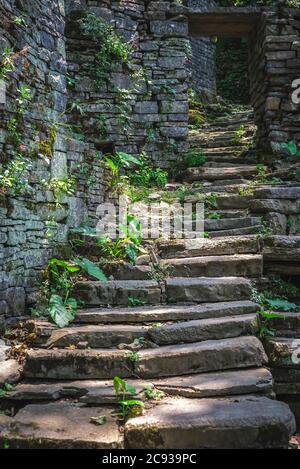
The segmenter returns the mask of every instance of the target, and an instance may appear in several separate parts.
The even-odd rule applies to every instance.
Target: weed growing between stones
[[[73,261],[68,261],[52,258],[45,272],[45,279],[40,292],[40,299],[36,308],[32,312],[33,316],[48,318],[54,322],[57,326],[61,328],[65,327],[75,319],[78,307],[78,302],[71,294],[74,287],[79,278],[82,273],[101,281],[107,281],[106,277],[101,269],[89,260],[85,258],[74,259]]]

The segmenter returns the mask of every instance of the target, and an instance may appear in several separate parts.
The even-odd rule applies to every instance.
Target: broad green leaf
[[[66,307],[63,300],[60,296],[56,294],[52,294],[49,301],[48,311],[51,318],[56,325],[61,328],[65,327],[71,323],[75,319],[75,314],[74,310]]]
[[[92,417],[91,416],[90,421],[96,425],[104,425],[107,421],[107,417],[105,416],[95,416],[97,417]]]
[[[126,382],[126,392],[131,393],[129,394],[135,395],[137,390],[136,389],[134,386],[128,385]]]
[[[135,245],[133,244],[128,244],[125,249],[128,256],[130,260],[134,263],[136,262],[137,256],[137,250]]]
[[[107,278],[102,270],[95,264],[86,258],[82,258],[84,259],[76,259],[75,258],[74,263],[78,265],[86,272],[91,276],[97,279],[98,280],[105,282],[107,281]]]
[[[278,310],[288,311],[295,310],[299,308],[299,306],[284,299],[279,298],[275,298],[273,299],[266,299],[266,303],[273,309]]]
[[[144,402],[143,402],[139,400],[121,400],[123,401],[119,401],[119,404],[123,406],[137,406],[144,407]]]
[[[80,270],[79,267],[66,261],[61,260],[54,258],[49,262],[49,265],[50,267],[57,266],[61,267],[70,272],[76,272]]]
[[[124,380],[117,376],[115,376],[113,380],[114,389],[116,394],[118,395],[121,389],[124,393],[126,390],[126,384]]]

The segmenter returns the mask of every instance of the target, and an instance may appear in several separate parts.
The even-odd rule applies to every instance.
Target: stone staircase
[[[155,261],[144,256],[134,267],[126,264],[105,267],[110,280],[106,283],[84,279],[76,285],[74,294],[86,304],[72,325],[61,330],[46,321],[29,320],[27,326],[37,337],[25,360],[22,382],[7,396],[9,405],[15,408],[16,414],[2,428],[2,439],[13,448],[145,448],[150,449],[185,448],[288,448],[290,436],[296,431],[294,416],[287,405],[274,399],[273,379],[268,367],[268,359],[261,341],[257,337],[258,328],[256,317],[258,307],[251,299],[252,282],[259,282],[264,271],[260,240],[254,233],[262,226],[260,218],[248,213],[251,197],[239,197],[237,188],[246,186],[256,173],[256,165],[237,155],[236,145],[231,145],[233,131],[245,117],[237,115],[226,122],[218,122],[217,127],[191,137],[191,145],[207,145],[207,164],[202,168],[189,168],[184,177],[190,184],[191,196],[187,196],[186,201],[202,193],[217,193],[217,204],[213,210],[221,215],[220,219],[207,219],[205,228],[209,233],[209,239],[158,240],[152,248],[155,252]],[[151,384],[165,395],[161,400],[146,400],[144,413],[123,423],[110,415],[117,405],[112,380],[117,374],[136,388],[136,397],[144,399],[145,388]],[[155,264],[167,274],[157,281],[149,279]],[[106,423],[96,426],[90,419],[106,415]],[[144,306],[129,307],[129,296],[139,300]],[[201,181],[201,187],[194,186]]]

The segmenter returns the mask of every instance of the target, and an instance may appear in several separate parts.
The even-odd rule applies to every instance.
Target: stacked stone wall
[[[292,85],[300,76],[300,9],[275,8],[277,9],[262,9],[262,16],[250,41],[250,60],[251,98],[255,113],[256,123],[259,129],[257,137],[259,146],[278,151],[282,142],[293,141],[300,144],[299,104],[293,102],[292,95],[295,90]]]

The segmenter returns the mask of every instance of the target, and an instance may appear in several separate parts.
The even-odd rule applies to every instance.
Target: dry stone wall
[[[14,69],[1,81],[0,126],[1,175],[7,174],[10,158],[24,161],[25,170],[16,178],[30,183],[17,193],[9,189],[1,191],[0,211],[0,322],[6,317],[20,315],[35,302],[39,279],[48,259],[65,245],[70,228],[83,224],[94,224],[97,205],[108,198],[108,179],[101,162],[103,151],[124,151],[137,154],[144,150],[158,165],[167,166],[186,148],[188,102],[187,97],[189,74],[186,66],[187,42],[187,22],[181,15],[182,6],[169,2],[120,1],[46,0],[0,0],[0,17],[1,53],[10,47],[14,53]],[[98,89],[94,86],[94,60],[96,45],[79,30],[77,21],[90,11],[110,22],[117,33],[132,42],[133,53],[131,63],[112,72],[108,85]],[[21,89],[30,90],[19,113],[17,102]],[[137,86],[131,84],[134,73],[141,77]],[[121,98],[127,94],[126,104]]]
[[[300,9],[278,8],[272,9],[262,9],[262,15],[250,43],[250,58],[251,98],[255,113],[255,118],[259,129],[257,137],[260,146],[270,148],[274,151],[278,151],[280,143],[292,140],[300,144],[300,129],[299,104],[293,103],[292,95],[295,90],[292,86],[293,82],[300,78]]]
[[[213,41],[213,38],[205,37],[202,38],[195,37],[191,38],[190,37],[191,53],[192,87],[200,97],[207,101],[213,101],[217,94],[216,85],[215,62],[215,55],[216,47]],[[188,0],[188,7],[200,9],[204,11],[216,5],[213,0]]]

